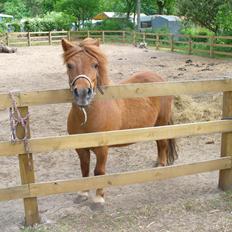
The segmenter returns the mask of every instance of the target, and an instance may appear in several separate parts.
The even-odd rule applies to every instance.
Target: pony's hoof
[[[89,208],[93,211],[99,211],[97,212],[101,211],[100,212],[104,211],[104,203],[98,203],[92,202],[89,207],[91,207]]]
[[[79,204],[88,200],[88,192],[80,192],[76,198],[74,199],[74,203]]]
[[[156,167],[164,167],[166,165],[159,163],[161,162],[155,161],[153,166]]]
[[[93,202],[95,203],[99,203],[104,204],[105,202],[104,198],[101,196],[96,196],[94,197],[93,198]]]
[[[103,197],[98,195],[97,194],[94,198],[93,196],[93,202],[90,206],[90,209],[93,211],[103,211],[104,209],[104,205],[105,201]]]

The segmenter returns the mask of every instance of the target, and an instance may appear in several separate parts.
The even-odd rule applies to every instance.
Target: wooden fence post
[[[125,43],[125,31],[122,32],[123,41],[121,42]]]
[[[136,45],[136,32],[134,30],[133,35],[133,44]]]
[[[105,43],[105,33],[106,32],[102,31],[102,43]]]
[[[146,39],[146,35],[144,31],[143,33],[143,43],[145,43]]]
[[[156,48],[158,51],[159,47],[159,38],[160,40],[159,35],[160,34],[156,34]]]
[[[172,33],[170,36],[170,42],[171,52],[175,51],[174,50],[174,36]]]
[[[211,36],[210,39],[210,57],[213,57],[214,55],[214,36]]]
[[[28,154],[24,153],[24,154],[18,154],[21,179],[22,184],[25,184],[34,183],[35,181],[34,171],[32,153]],[[35,224],[40,222],[40,219],[38,209],[37,198],[35,197],[31,197],[33,198],[24,198],[25,221],[25,223],[27,226]],[[24,138],[25,134],[25,131],[21,124],[19,124],[16,129],[17,137],[20,139]],[[20,114],[24,117],[27,115],[28,111],[28,107],[19,107]],[[30,138],[29,122],[28,120],[27,128],[28,127],[29,136]]]
[[[28,46],[31,46],[31,39],[30,32],[28,32],[28,37],[27,35],[28,39]]]
[[[192,53],[192,39],[190,35],[189,37],[189,41],[188,54],[191,55]]]
[[[9,33],[7,31],[6,36],[6,45],[9,46]]]
[[[67,37],[70,42],[71,40],[71,32],[69,31],[67,31]]]
[[[231,157],[231,163],[232,161],[232,132],[228,132],[230,133],[224,133],[222,134],[221,145],[221,157]],[[232,189],[232,168],[230,169],[220,170],[219,177],[219,188],[223,190],[227,190]],[[225,119],[229,118],[230,119],[232,119],[232,95],[232,91],[228,91],[230,92],[224,92],[223,95],[223,118]],[[231,120],[231,124],[232,122],[232,120]]]
[[[49,31],[49,45],[52,45],[52,33],[53,32]]]

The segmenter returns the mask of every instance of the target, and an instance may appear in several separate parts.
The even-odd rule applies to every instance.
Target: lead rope
[[[31,158],[30,155],[31,151],[29,141],[29,129],[28,131],[29,115],[30,117],[29,111],[24,118],[22,116],[18,109],[15,97],[13,92],[9,92],[10,97],[12,102],[12,107],[10,107],[9,112],[10,123],[11,133],[11,143],[13,144],[17,142],[17,140],[19,141],[23,141],[25,152],[27,155],[29,163],[28,163],[30,171],[32,168]],[[21,124],[25,132],[25,134],[24,138],[21,139],[17,138],[16,129],[19,124]]]

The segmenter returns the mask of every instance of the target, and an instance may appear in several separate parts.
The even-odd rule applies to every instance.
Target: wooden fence
[[[62,38],[70,39],[70,33],[67,31],[52,31],[48,32],[19,32],[7,33],[6,36],[6,44],[9,46],[25,46],[44,45],[50,45],[59,43]]]
[[[220,170],[219,181],[219,187],[224,190],[232,188],[232,84],[232,79],[226,80],[195,81],[160,83],[150,83],[103,87],[105,95],[97,94],[97,99],[137,98],[138,97],[193,94],[212,92],[223,92],[223,120],[221,120],[155,127],[103,132],[84,134],[68,135],[52,137],[32,138],[29,139],[30,155],[26,154],[23,142],[19,141],[13,144],[7,141],[0,142],[0,156],[14,156],[18,154],[21,179],[22,185],[0,189],[0,201],[19,199],[23,198],[24,202],[26,224],[31,225],[39,222],[39,215],[38,210],[37,197],[61,193],[74,192],[112,186],[125,185],[165,179],[204,172]],[[221,158],[206,161],[155,168],[130,172],[120,173],[101,176],[67,180],[58,180],[41,183],[35,183],[32,153],[54,151],[62,149],[94,147],[117,144],[131,143],[141,141],[158,140],[166,138],[174,138],[211,133],[218,133],[222,133],[221,152]],[[23,116],[27,114],[29,106],[48,104],[67,103],[72,101],[72,95],[69,89],[62,89],[60,90],[54,90],[30,92],[22,92],[15,94],[17,104],[18,108]],[[12,102],[8,93],[0,95],[0,109],[11,107]],[[23,138],[25,133],[23,128],[20,124],[17,128],[17,134],[19,138]]]
[[[52,32],[27,32],[7,33],[5,37],[6,44],[10,46],[29,46],[45,44],[50,45],[54,44],[59,43],[61,38],[65,38],[73,40],[81,40],[88,37],[96,38],[100,40],[104,43],[115,43],[136,44],[142,42],[146,42],[149,46],[153,46],[157,49],[161,49],[163,48],[168,49],[173,52],[176,51],[184,51],[190,54],[206,54],[212,57],[216,55],[232,56],[232,36],[205,36],[203,35],[195,36],[179,34],[167,34],[149,33],[141,32],[119,31],[79,31],[75,32],[65,31]]]

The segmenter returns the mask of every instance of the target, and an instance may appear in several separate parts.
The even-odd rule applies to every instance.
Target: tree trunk
[[[141,7],[141,0],[137,0],[137,5],[136,3],[137,7],[137,30],[140,31],[141,27],[140,15]]]
[[[158,12],[161,16],[163,14],[164,8],[164,1],[161,0],[157,0],[158,10]]]

